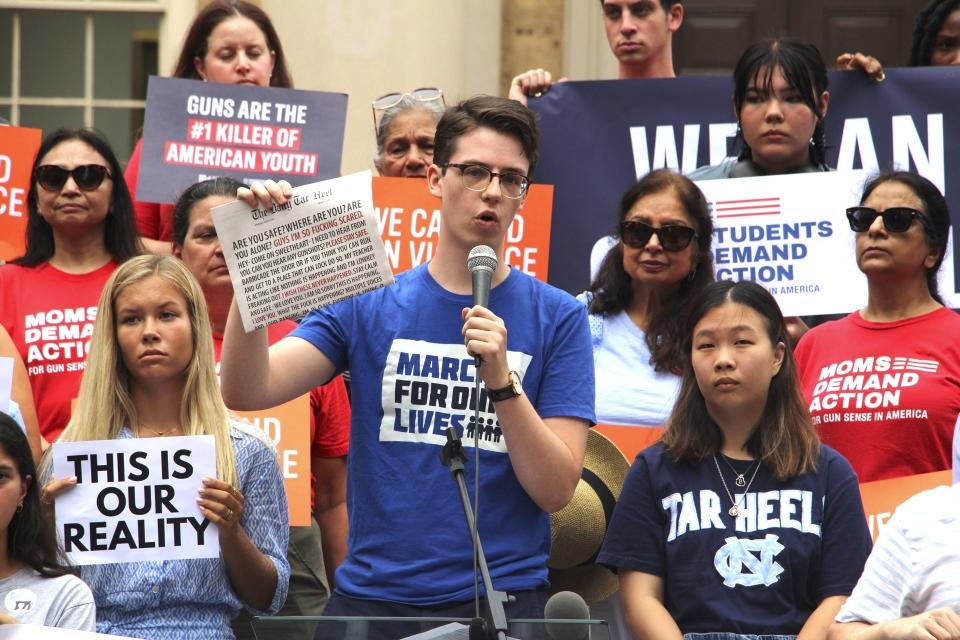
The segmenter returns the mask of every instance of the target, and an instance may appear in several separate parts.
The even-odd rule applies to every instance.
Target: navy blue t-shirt
[[[826,597],[851,594],[872,546],[855,475],[846,459],[825,445],[821,447],[816,471],[782,482],[776,480],[762,464],[740,503],[741,515],[735,519],[729,513],[731,505],[712,456],[697,464],[672,462],[660,443],[640,453],[631,467],[597,561],[614,569],[635,570],[664,578],[664,605],[683,633],[798,634],[810,614]],[[719,467],[735,500],[741,497],[730,465],[749,479],[753,471],[748,462],[719,458]]]

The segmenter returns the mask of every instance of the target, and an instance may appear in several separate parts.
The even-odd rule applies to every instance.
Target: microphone
[[[498,260],[495,250],[485,245],[478,245],[470,250],[467,260],[467,267],[472,276],[472,282],[473,304],[488,307],[492,276],[498,265]]]
[[[579,594],[569,591],[562,591],[551,596],[545,604],[544,613],[544,619],[567,620],[590,620],[589,606]],[[590,629],[588,625],[579,625],[552,623],[546,623],[548,635],[555,640],[590,640]]]

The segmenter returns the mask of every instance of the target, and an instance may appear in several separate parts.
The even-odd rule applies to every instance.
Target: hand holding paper
[[[225,482],[214,478],[205,477],[197,501],[201,514],[217,526],[221,537],[228,534],[232,535],[241,529],[240,522],[244,506],[244,497],[237,489]]]
[[[277,181],[267,180],[261,183],[254,183],[248,188],[238,189],[237,198],[251,207],[269,208],[276,204],[281,205],[286,203],[288,199],[292,197],[293,191],[290,183],[285,180]]]
[[[52,505],[58,495],[68,488],[77,485],[77,478],[74,476],[69,476],[58,480],[55,475],[51,475],[50,480],[42,487],[40,498],[41,503],[45,505]]]
[[[241,201],[216,207],[211,213],[230,274],[238,309],[247,332],[392,283],[393,277],[380,234],[372,201],[372,176],[368,171],[291,189],[289,183],[270,181],[237,191]]]

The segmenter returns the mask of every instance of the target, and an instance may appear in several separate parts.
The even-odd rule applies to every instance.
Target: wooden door
[[[684,0],[685,17],[683,26],[674,38],[674,62],[679,75],[717,74],[729,73],[742,52],[750,43],[766,37],[791,36],[812,42],[819,47],[830,69],[839,53],[858,51],[875,56],[887,67],[903,66],[906,62],[916,15],[928,0]]]

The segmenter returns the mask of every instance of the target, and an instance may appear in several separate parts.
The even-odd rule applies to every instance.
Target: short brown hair
[[[434,163],[441,167],[448,163],[455,150],[457,139],[479,128],[484,127],[516,139],[521,145],[524,155],[529,161],[528,175],[532,175],[538,160],[539,133],[536,114],[525,106],[514,100],[492,96],[475,96],[448,108],[438,123],[435,135]]]
[[[774,298],[766,288],[751,281],[718,281],[707,286],[687,317],[685,348],[687,355],[679,395],[662,438],[666,452],[673,460],[697,463],[720,452],[723,434],[708,413],[705,401],[694,374],[691,357],[693,331],[699,321],[711,310],[730,302],[743,305],[757,312],[764,320],[771,344],[784,343],[785,351],[781,367],[770,383],[766,406],[758,424],[747,443],[747,451],[765,464],[773,476],[781,481],[815,470],[820,444],[800,391],[795,363],[781,311]]]

